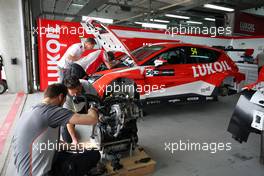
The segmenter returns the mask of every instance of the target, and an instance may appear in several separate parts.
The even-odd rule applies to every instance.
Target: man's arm
[[[114,60],[110,62],[111,69],[112,68],[113,68],[117,66],[119,63],[120,65],[120,61],[118,60]]]
[[[103,58],[103,61],[107,68],[110,69],[114,67],[120,63],[120,62],[116,60],[112,60],[112,62],[107,55],[105,51]]]
[[[75,44],[71,46],[70,46],[68,53],[69,53],[68,56],[68,60],[70,60],[74,62],[75,62],[79,60],[80,60],[80,56],[79,58],[77,54],[80,50],[80,45],[79,44]]]
[[[80,114],[76,113],[70,118],[69,123],[72,124],[89,125],[95,125],[98,121],[98,115],[97,111],[92,108],[90,109],[89,110],[87,114]]]
[[[67,125],[67,129],[72,139],[72,143],[77,145],[78,141],[75,129],[74,124],[87,125],[92,125],[96,124],[98,120],[98,116],[97,112],[93,109],[89,109],[88,113],[86,114],[81,114],[75,113],[70,119],[68,124]]]
[[[69,133],[72,139],[72,143],[77,144],[78,143],[78,139],[76,134],[75,127],[73,124],[68,123],[66,126]]]
[[[74,55],[70,54],[69,53],[68,60],[75,62],[79,60],[80,60],[80,58]]]
[[[104,62],[104,63],[108,69],[111,69],[113,67],[111,63],[107,61]]]

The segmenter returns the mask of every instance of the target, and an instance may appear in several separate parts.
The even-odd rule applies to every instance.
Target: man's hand
[[[77,145],[78,143],[78,139],[76,138],[72,138],[72,144]]]
[[[75,130],[75,126],[72,124],[67,124],[67,129],[72,139],[72,143],[75,144],[79,143],[78,142],[77,135]]]

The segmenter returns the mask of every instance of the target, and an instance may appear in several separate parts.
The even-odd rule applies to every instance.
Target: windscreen
[[[137,49],[133,51],[132,50],[132,54],[137,61],[141,61],[145,59],[147,57],[160,50],[164,48],[164,46],[156,45],[152,45],[148,46],[144,46]]]

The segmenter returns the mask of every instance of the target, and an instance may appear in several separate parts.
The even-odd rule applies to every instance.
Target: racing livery
[[[100,97],[110,96],[113,91],[119,91],[128,92],[129,95],[136,96],[144,102],[151,103],[159,103],[164,100],[171,102],[210,100],[214,99],[219,95],[227,95],[238,92],[245,77],[244,74],[240,73],[238,68],[235,64],[223,50],[218,49],[206,46],[177,42],[171,43],[160,43],[143,46],[133,51],[129,51],[127,47],[123,44],[113,32],[104,25],[90,19],[81,25],[90,33],[94,35],[100,45],[107,51],[117,51],[125,54],[119,58],[119,64],[113,69],[100,71],[90,76],[89,80],[98,93]],[[134,87],[131,90],[129,85]]]

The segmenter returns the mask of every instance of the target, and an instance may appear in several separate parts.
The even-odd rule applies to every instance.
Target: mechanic
[[[263,51],[257,55],[256,59],[258,66],[258,73],[259,73],[264,64],[264,49],[263,47]]]
[[[114,56],[113,52],[107,52],[104,50],[97,50],[93,52],[88,54],[88,55],[84,57],[75,63],[79,64],[83,69],[84,69],[88,76],[94,73],[98,70],[101,65],[106,64],[104,65],[108,68],[106,69],[110,69],[117,65],[118,62],[113,59],[115,59]]]
[[[68,90],[68,94],[66,98],[66,102],[64,103],[63,107],[74,112],[79,113],[83,113],[87,112],[86,108],[86,103],[82,103],[74,102],[73,97],[79,96],[83,96],[89,94],[95,95],[97,94],[95,90],[90,87],[88,81],[84,80],[79,80],[76,76],[72,75],[67,75],[64,80],[64,84],[67,88]],[[75,125],[71,123],[67,123],[69,124],[64,124],[61,128],[61,132],[63,140],[68,143],[78,144],[78,138],[76,134],[75,127]]]
[[[59,151],[54,147],[59,145],[59,130],[61,125],[72,124],[93,125],[97,123],[98,119],[98,114],[96,108],[90,108],[87,114],[78,114],[61,107],[65,103],[67,92],[67,88],[63,84],[57,83],[49,86],[45,91],[42,103],[36,105],[29,112],[24,112],[20,118],[12,141],[14,161],[15,166],[17,171],[17,175],[22,176],[27,176],[31,175],[35,176],[44,175],[65,175],[62,173],[67,172],[66,166],[69,166],[70,162],[76,171],[82,170],[80,163],[85,163],[85,171],[95,167],[100,158],[100,154],[99,151],[93,150],[87,151],[83,153],[71,153],[63,151]]]
[[[81,55],[85,52],[84,51],[93,49],[96,44],[96,41],[92,38],[87,38],[84,42],[80,43],[76,43],[70,46],[60,60],[59,62],[58,60],[59,79],[59,82],[62,82],[63,80],[63,74],[64,70],[68,68],[70,64],[76,62],[81,59]]]

